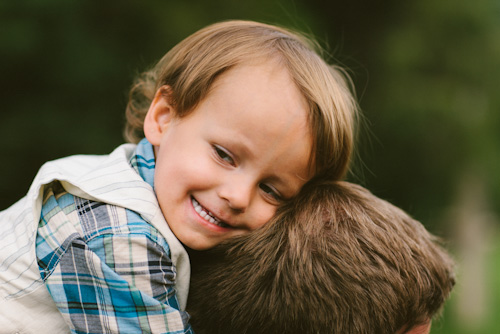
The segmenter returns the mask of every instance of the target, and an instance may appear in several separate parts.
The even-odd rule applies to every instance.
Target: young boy
[[[397,208],[373,195],[362,187],[344,182],[325,182],[305,186],[300,194],[292,201],[283,206],[269,224],[249,234],[228,241],[213,249],[219,255],[194,258],[199,264],[194,266],[188,309],[192,317],[192,324],[197,334],[228,333],[298,333],[400,334],[405,333],[428,333],[431,320],[446,300],[454,284],[453,263],[448,254],[439,246],[435,237],[428,233],[422,225]]]
[[[208,249],[229,238],[247,233],[265,224],[274,214],[279,205],[295,195],[306,181],[315,175],[336,179],[342,178],[347,170],[352,150],[356,105],[346,80],[338,68],[330,67],[316,53],[308,40],[281,28],[253,22],[231,21],[212,25],[191,35],[166,54],[154,68],[140,77],[131,90],[127,113],[127,138],[138,145],[128,144],[121,146],[108,156],[75,156],[48,163],[41,168],[26,197],[0,214],[0,327],[7,332],[40,333],[135,333],[139,332],[168,333],[191,333],[185,308],[191,267],[184,247],[199,250]]]

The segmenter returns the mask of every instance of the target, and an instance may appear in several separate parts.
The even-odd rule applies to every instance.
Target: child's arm
[[[187,313],[180,311],[174,289],[176,276],[175,269],[170,259],[170,251],[167,243],[157,230],[133,212],[114,206],[85,200],[64,193],[46,193],[37,238],[37,258],[42,277],[53,299],[73,333],[133,333],[140,332],[163,333],[192,333]]]

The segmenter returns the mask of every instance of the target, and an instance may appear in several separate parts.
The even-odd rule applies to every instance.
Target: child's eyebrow
[[[288,174],[290,175],[285,174],[285,176],[281,175],[276,175],[270,178],[269,180],[275,183],[279,190],[284,200],[289,200],[293,197],[299,192],[302,187],[303,183],[308,181],[308,180],[296,174]],[[297,182],[292,182],[295,181]]]
[[[227,149],[236,156],[237,160],[242,159],[246,159],[255,160],[261,158],[261,153],[259,148],[253,148],[246,139],[246,138],[241,136],[241,134],[236,131],[229,137],[233,139],[227,140],[222,140],[221,145]]]
[[[258,150],[254,149],[251,148],[245,140],[241,140],[239,141],[233,141],[229,143],[231,149],[235,151],[235,154],[239,155],[244,156],[251,159],[255,159],[259,157]]]

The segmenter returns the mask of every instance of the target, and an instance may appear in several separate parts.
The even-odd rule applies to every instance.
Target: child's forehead
[[[258,56],[258,57],[246,59],[240,61],[233,65],[228,67],[222,71],[220,73],[213,82],[210,87],[210,92],[215,89],[223,83],[227,81],[234,81],[236,77],[235,73],[239,73],[249,68],[253,71],[257,70],[261,68],[265,68],[267,73],[273,75],[279,72],[286,73],[292,81],[292,75],[288,67],[281,61],[279,57],[275,56]]]
[[[240,108],[245,109],[253,107],[257,108],[261,107],[263,102],[269,105],[274,105],[276,109],[280,109],[285,105],[289,105],[288,114],[295,114],[300,113],[303,118],[305,124],[308,124],[309,110],[309,104],[307,99],[290,74],[286,66],[275,61],[261,61],[257,62],[249,62],[236,65],[220,75],[212,84],[204,100],[212,101],[224,99],[226,104],[232,104],[233,111],[238,111]],[[268,117],[274,117],[273,113],[269,112]],[[293,100],[296,104],[288,103]]]
[[[307,101],[284,65],[271,61],[262,61],[237,65],[224,73],[217,79],[205,101],[212,107],[224,107],[228,117],[244,117],[250,115],[255,116],[249,119],[251,125],[253,120],[257,121],[259,116],[263,117],[262,121],[266,129],[275,126],[286,126],[288,117],[301,118],[303,124],[307,127],[308,121],[309,107]],[[261,110],[266,110],[265,114],[261,114]]]

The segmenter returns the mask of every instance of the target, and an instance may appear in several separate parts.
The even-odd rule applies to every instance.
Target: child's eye
[[[220,146],[214,145],[214,150],[218,157],[225,162],[226,162],[234,166],[235,164],[234,160],[228,152]]]
[[[259,184],[260,189],[267,195],[271,196],[273,200],[278,201],[276,202],[281,202],[283,199],[280,193],[274,188],[273,187],[263,183]]]

